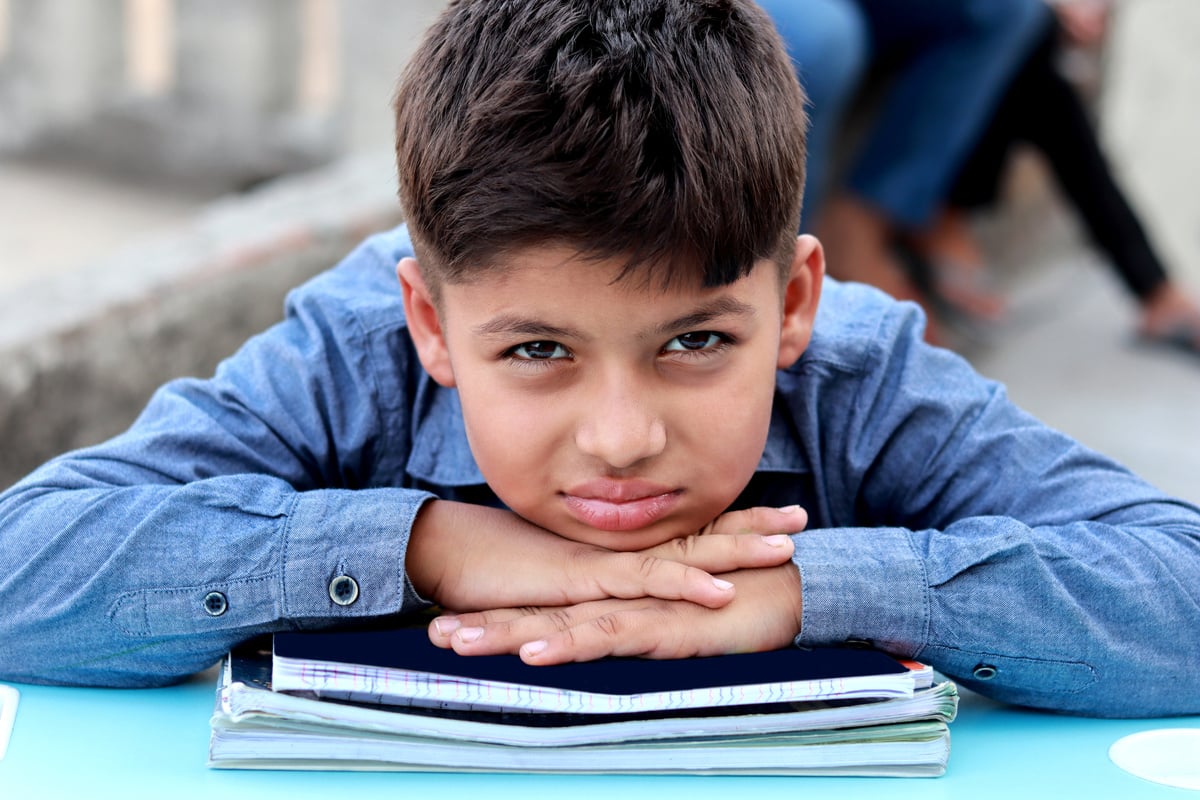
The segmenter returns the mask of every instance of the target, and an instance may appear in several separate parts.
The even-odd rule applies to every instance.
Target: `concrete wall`
[[[247,337],[280,319],[285,292],[336,262],[368,233],[398,223],[390,101],[401,68],[444,0],[0,0],[0,119],[0,154],[22,156],[166,187],[190,198],[224,195],[193,219],[154,238],[111,254],[93,252],[75,268],[56,268],[53,276],[20,276],[20,268],[6,262],[0,287],[0,488],[4,488],[53,455],[102,440],[128,427],[156,387],[175,376],[206,376]],[[45,207],[40,247],[52,251],[57,237],[79,235],[72,215],[107,217],[71,203]]]
[[[396,79],[426,27],[445,4],[443,0],[35,0],[0,0],[0,118],[0,155],[34,154],[44,158],[65,159],[138,178],[186,184],[190,191],[236,191],[275,177],[329,163],[350,153],[389,148],[392,128],[389,106]]]
[[[332,266],[368,233],[396,224],[400,218],[391,161],[364,155],[302,177],[282,179],[253,193],[219,202],[176,231],[50,280],[30,283],[18,292],[0,293],[0,488],[6,487],[43,461],[66,450],[100,441],[128,427],[158,385],[176,376],[209,376],[219,360],[233,352],[248,336],[280,319],[284,293],[310,276]]]

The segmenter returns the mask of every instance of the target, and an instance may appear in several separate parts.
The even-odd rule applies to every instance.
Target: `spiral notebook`
[[[875,651],[829,648],[665,661],[614,659],[552,667],[529,667],[514,656],[463,657],[435,648],[421,629],[284,634],[238,647],[225,662],[211,724],[209,764],[215,768],[458,771],[642,774],[646,773],[935,776],[944,772],[949,754],[949,728],[958,703],[955,686],[923,666],[902,663]],[[775,697],[810,698],[771,702]]]
[[[325,633],[283,633],[274,636],[272,682],[275,691],[312,693],[319,697],[389,705],[458,709],[611,714],[818,700],[906,697],[933,684],[932,670],[923,665],[900,661],[875,650],[842,648],[788,648],[774,651],[664,661],[624,658],[542,667],[529,666],[513,655],[463,657],[433,645],[422,628]]]

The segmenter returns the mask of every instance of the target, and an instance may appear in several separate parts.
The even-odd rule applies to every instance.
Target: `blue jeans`
[[[827,191],[835,140],[845,108],[856,92],[869,62],[869,32],[866,21],[853,0],[760,0],[760,4],[771,16],[789,51],[799,80],[808,97],[809,127],[807,145],[807,170],[802,228],[807,228]]]
[[[1016,69],[1033,46],[1049,12],[1041,0],[759,0],[775,21],[810,97],[812,122],[809,155],[811,193],[805,220],[811,219],[821,199],[825,177],[844,109],[868,65],[888,70],[886,87],[861,149],[851,158],[845,183],[849,191],[905,227],[919,227],[930,221]]]

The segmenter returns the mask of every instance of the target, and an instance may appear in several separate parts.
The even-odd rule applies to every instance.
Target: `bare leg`
[[[816,230],[825,247],[829,274],[839,280],[866,283],[881,289],[897,299],[915,301],[925,309],[928,320],[925,337],[930,343],[940,344],[942,339],[937,322],[925,298],[890,250],[891,227],[883,213],[846,194],[840,194],[828,201],[816,224]]]
[[[1195,300],[1168,279],[1141,299],[1141,318],[1139,326],[1139,334],[1150,341],[1171,344],[1200,353],[1200,309]]]
[[[985,257],[970,227],[967,214],[952,208],[939,212],[931,226],[926,230],[911,237],[911,244],[929,265],[931,289],[944,302],[955,311],[967,317],[987,322],[998,322],[1006,316],[1008,309],[1006,300],[995,285],[987,266]]]

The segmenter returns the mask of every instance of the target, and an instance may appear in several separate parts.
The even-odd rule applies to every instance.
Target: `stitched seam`
[[[192,594],[204,589],[216,589],[250,585],[269,581],[274,577],[269,574],[220,583],[207,583],[171,589],[150,589],[136,590],[123,593],[114,601],[107,615],[108,619],[124,634],[140,638],[150,636],[150,623],[148,611],[149,599],[155,597]],[[122,608],[133,602],[141,602],[142,630],[130,629],[116,620]]]
[[[920,555],[913,538],[912,531],[904,530],[904,536],[913,557],[919,566],[921,577],[920,583],[923,593],[921,628],[919,645],[914,653],[914,659],[923,651],[930,638],[931,622],[931,607],[932,603],[930,583],[926,562]]]
[[[283,541],[281,549],[281,564],[282,568],[279,575],[279,593],[281,600],[281,616],[290,618],[290,598],[288,592],[288,586],[290,543],[295,519],[298,515],[297,508],[303,496],[298,492],[293,499],[288,510],[285,524],[283,530]]]
[[[1083,667],[1090,679],[1077,688],[1065,689],[1044,690],[1025,687],[1017,687],[1027,691],[1057,694],[1079,694],[1094,685],[1099,680],[1094,667],[1088,662],[1057,659],[1041,659],[1024,656],[1014,656],[997,653],[969,651],[954,647],[938,645],[930,645],[938,649],[966,655],[973,659],[994,659],[1036,666],[1049,665],[1072,667]]]

